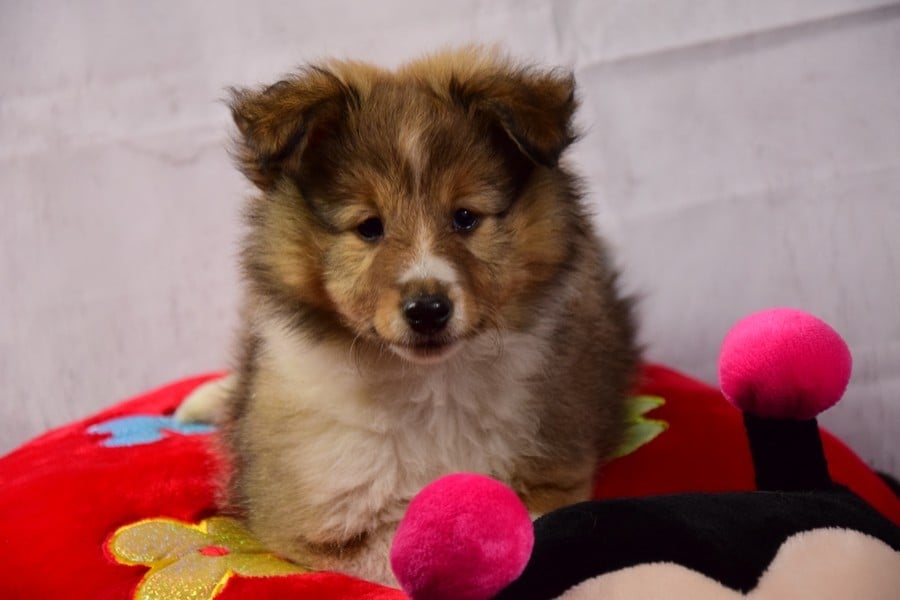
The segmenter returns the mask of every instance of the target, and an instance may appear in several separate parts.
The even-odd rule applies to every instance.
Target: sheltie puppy
[[[392,583],[388,554],[393,533],[411,498],[426,484],[444,474],[462,471],[485,473],[510,485],[535,515],[588,498],[596,469],[618,445],[623,431],[623,402],[639,361],[630,302],[616,291],[616,276],[582,202],[578,179],[559,160],[574,137],[575,86],[571,73],[517,64],[494,52],[469,48],[433,55],[390,71],[357,62],[334,61],[306,67],[267,88],[232,91],[231,108],[238,132],[235,151],[238,167],[260,191],[249,201],[242,263],[247,295],[239,360],[232,376],[195,393],[178,412],[181,419],[220,419],[233,469],[224,499],[269,549],[300,564]]]

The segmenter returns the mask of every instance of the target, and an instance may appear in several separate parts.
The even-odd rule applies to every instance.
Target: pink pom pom
[[[464,473],[445,476],[426,486],[412,501],[396,533],[391,550],[391,566],[404,591],[415,600],[485,600],[494,596],[521,574],[530,556],[534,541],[533,527],[528,511],[512,490],[497,481],[482,475]]]
[[[755,313],[741,320],[726,336],[720,353],[719,372],[721,389],[727,400],[741,410],[761,418],[802,420],[811,419],[840,400],[849,382],[852,360],[848,347],[839,334],[823,321],[807,313],[794,309],[780,308]]]

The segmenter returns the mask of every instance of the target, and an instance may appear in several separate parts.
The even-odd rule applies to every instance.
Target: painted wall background
[[[229,163],[225,148],[231,125],[221,100],[228,85],[269,82],[301,62],[334,55],[395,64],[441,45],[499,41],[515,55],[574,68],[580,84],[584,136],[571,155],[587,176],[598,222],[614,244],[629,290],[639,293],[649,356],[713,383],[719,343],[731,324],[748,312],[783,304],[805,309],[826,319],[846,337],[856,359],[848,398],[821,419],[874,466],[900,475],[900,3],[871,0],[497,0],[353,2],[190,0],[145,3],[110,0],[7,0],[0,10],[0,453],[37,433],[174,378],[227,365],[237,306],[235,258],[242,198],[249,189]]]

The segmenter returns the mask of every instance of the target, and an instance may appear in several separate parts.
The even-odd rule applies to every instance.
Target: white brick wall
[[[0,453],[45,429],[172,378],[224,366],[235,321],[237,216],[246,186],[230,166],[224,148],[229,128],[222,97],[225,86],[269,81],[301,62],[331,55],[365,58],[390,65],[442,45],[476,41],[502,43],[515,54],[574,67],[581,85],[583,138],[573,156],[589,177],[599,222],[615,243],[630,288],[642,294],[643,335],[651,356],[714,383],[718,345],[731,323],[748,312],[780,304],[805,308],[826,319],[844,334],[855,354],[855,373],[847,399],[822,419],[877,468],[900,472],[900,3],[869,0],[500,0],[351,2],[190,0],[145,3],[108,0],[6,0],[0,11]]]

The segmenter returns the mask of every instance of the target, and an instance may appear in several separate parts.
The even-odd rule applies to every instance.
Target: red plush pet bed
[[[169,417],[187,393],[216,374],[173,383],[41,436],[0,459],[0,598],[318,598],[401,599],[403,592],[338,574],[306,572],[264,551],[236,521],[217,515],[214,503],[216,472],[224,467],[211,451],[212,427],[177,424]],[[605,469],[596,486],[595,498],[606,499],[680,493],[755,490],[754,468],[740,412],[724,401],[719,391],[660,366],[646,365],[634,399],[630,445]],[[900,523],[900,502],[890,488],[839,440],[823,432],[823,446],[832,480],[849,488],[893,523]]]

